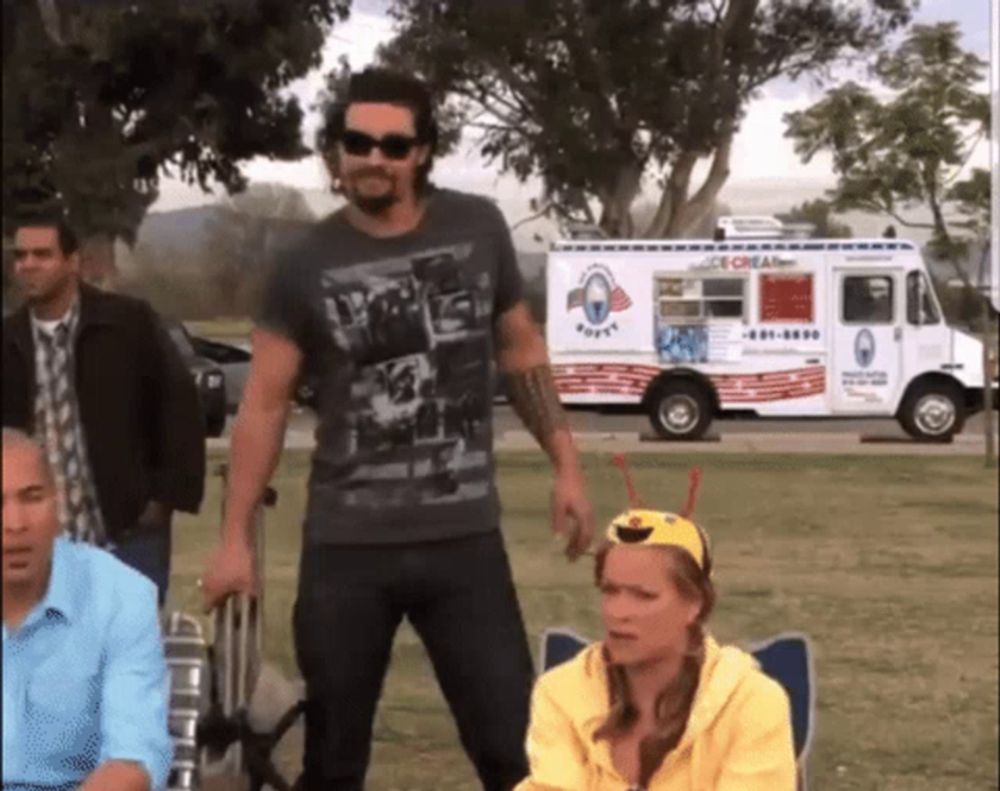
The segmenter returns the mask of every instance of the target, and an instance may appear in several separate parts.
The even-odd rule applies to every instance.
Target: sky
[[[819,99],[827,87],[808,80],[792,81],[781,78],[768,85],[759,98],[752,102],[734,143],[730,178],[718,197],[737,214],[771,214],[820,196],[836,183],[828,155],[822,154],[803,164],[784,135],[784,114],[806,108]],[[319,118],[313,107],[324,85],[324,75],[345,55],[355,70],[371,62],[377,46],[392,37],[392,20],[385,15],[386,0],[355,0],[350,20],[334,28],[325,44],[322,66],[289,87],[307,111],[303,132],[306,143],[312,146]],[[473,140],[464,140],[458,151],[435,162],[434,181],[439,185],[496,197],[510,224],[531,214],[527,203],[540,192],[537,183],[522,184],[512,177],[502,175],[476,153]],[[276,162],[258,158],[242,166],[250,180],[282,183],[301,189],[314,210],[323,215],[335,205],[328,191],[328,179],[318,158],[313,155],[296,162]],[[989,0],[924,0],[914,19],[918,24],[955,20],[963,33],[963,46],[989,60]],[[215,202],[221,197],[167,178],[152,211],[163,211]],[[520,248],[540,249],[554,234],[542,221],[524,225],[515,235]],[[845,216],[857,235],[879,235],[885,224],[885,218],[853,214]],[[989,144],[984,141],[976,150],[969,166],[989,167]],[[833,83],[858,75],[843,69],[832,74]],[[695,172],[694,185],[707,170],[709,163],[706,159]],[[545,242],[534,238],[540,231]]]

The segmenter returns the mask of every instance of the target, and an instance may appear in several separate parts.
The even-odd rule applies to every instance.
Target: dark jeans
[[[160,607],[164,606],[169,582],[172,544],[170,527],[151,529],[135,529],[118,538],[110,551],[123,562],[145,575],[156,584],[158,591],[158,603]]]
[[[472,761],[486,791],[508,791],[529,773],[524,747],[533,677],[532,662],[501,533],[494,532],[447,541],[401,546],[308,546],[303,553],[293,621],[297,658],[307,689],[304,771],[300,788],[310,791],[361,791],[369,760],[373,718],[390,657],[394,634],[404,615],[412,623],[427,649],[438,681],[457,724],[462,745]]]

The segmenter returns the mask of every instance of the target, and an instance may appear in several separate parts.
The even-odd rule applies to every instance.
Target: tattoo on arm
[[[560,402],[550,366],[546,364],[527,369],[508,373],[508,394],[513,407],[525,426],[543,448],[547,447],[548,442],[552,435],[559,430],[568,429],[568,422],[566,414]]]

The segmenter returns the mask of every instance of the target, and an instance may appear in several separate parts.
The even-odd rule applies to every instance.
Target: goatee
[[[371,216],[379,216],[384,214],[394,205],[398,202],[398,198],[392,191],[381,195],[371,196],[353,195],[353,202],[359,210]]]

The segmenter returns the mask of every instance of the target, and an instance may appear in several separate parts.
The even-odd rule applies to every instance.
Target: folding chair
[[[763,672],[783,686],[790,700],[793,736],[797,768],[797,786],[800,791],[806,791],[806,773],[808,754],[811,746],[815,720],[815,692],[816,688],[812,654],[807,636],[800,633],[787,632],[747,647],[748,651],[756,658]],[[573,658],[591,642],[566,628],[549,628],[543,633],[541,641],[540,662],[544,672]]]
[[[261,791],[265,784],[276,791],[289,791],[293,787],[274,768],[271,752],[304,710],[304,702],[276,670],[262,661],[262,632],[264,593],[264,508],[276,504],[277,493],[269,487],[255,515],[255,554],[260,588],[255,600],[247,596],[231,597],[215,613],[213,639],[208,642],[199,619],[176,611],[165,618],[163,625],[165,655],[171,676],[170,731],[175,743],[175,754],[167,791]],[[218,470],[225,489],[226,469],[224,464]],[[275,719],[275,708],[282,713]]]

